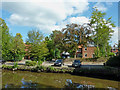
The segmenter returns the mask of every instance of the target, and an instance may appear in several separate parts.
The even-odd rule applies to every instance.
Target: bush
[[[18,63],[13,62],[15,63],[14,64],[13,68],[18,68]]]
[[[38,65],[40,65],[44,62],[40,60],[39,60],[38,63]]]
[[[56,69],[54,67],[50,66],[47,68],[51,71],[54,71]]]
[[[115,53],[111,52],[110,54],[109,52],[109,56],[115,56]]]
[[[13,66],[2,65],[2,68],[5,69],[13,69]]]
[[[25,64],[27,66],[33,66],[37,65],[37,62],[35,61],[26,61]]]
[[[2,65],[2,68],[6,68],[7,66],[6,65]]]
[[[110,58],[109,58],[107,62],[106,63],[107,66],[120,67],[120,56],[115,56]]]

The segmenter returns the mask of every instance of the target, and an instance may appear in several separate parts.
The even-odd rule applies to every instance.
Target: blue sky
[[[106,19],[112,16],[112,21],[115,22],[116,28],[114,28],[114,32],[115,31],[112,38],[111,39],[110,44],[118,43],[117,42],[118,38],[118,2],[88,2],[87,0],[83,0],[82,2],[78,0],[75,2],[71,0],[71,1],[66,2],[64,1],[58,2],[52,1],[54,2],[3,2],[2,5],[2,18],[4,19],[8,26],[10,30],[10,33],[15,36],[16,33],[21,33],[23,37],[24,43],[26,39],[28,31],[34,29],[40,30],[45,36],[49,35],[54,29],[60,30],[65,27],[66,24],[69,23],[75,23],[82,24],[88,22],[88,21],[90,18],[92,11],[92,7],[96,6],[98,9],[99,10],[106,13],[105,19]]]

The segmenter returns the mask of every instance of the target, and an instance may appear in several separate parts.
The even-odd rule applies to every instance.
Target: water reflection
[[[84,85],[77,83],[73,83],[72,80],[68,79],[66,81],[66,87],[69,88],[77,88],[86,89],[90,89],[96,87],[93,85]]]
[[[21,80],[22,84],[21,88],[36,88],[37,86],[37,84],[36,83],[32,83],[32,81],[30,79],[29,82],[26,82],[24,79],[24,78]]]
[[[84,84],[85,85],[77,83],[73,83],[71,79],[66,79],[66,81],[65,85],[66,83],[65,87],[68,88],[78,88],[83,90],[87,90],[92,89],[93,90],[94,89],[95,90],[96,89],[94,85],[90,85]],[[108,90],[118,90],[116,89],[111,87],[107,87]]]
[[[16,71],[13,73],[12,71],[4,70],[2,72],[2,87],[5,88],[68,88],[66,89],[74,87],[75,88],[106,88],[110,89],[113,88],[117,88],[118,90],[118,81],[106,80],[102,79],[90,78],[81,76],[77,76],[68,74],[52,73],[36,73],[30,72],[24,71],[26,72],[20,71]]]
[[[7,84],[6,83],[5,88],[53,88],[53,87],[41,85],[36,83],[33,83],[31,80],[27,81],[23,78],[22,77],[21,84],[20,86],[15,86],[12,84]],[[84,84],[85,85],[81,84],[72,82],[72,80],[70,79],[66,79],[65,86],[65,88],[78,88],[84,90],[90,90],[88,89],[92,90],[90,89],[95,90],[96,89],[94,85],[90,85]],[[105,87],[109,90],[117,90],[117,89],[110,87]]]
[[[33,83],[30,79],[29,81],[25,81],[24,77],[21,81],[21,85],[19,86],[13,85],[15,84],[7,84],[6,83],[5,88],[55,88],[53,87],[44,85],[36,83]]]

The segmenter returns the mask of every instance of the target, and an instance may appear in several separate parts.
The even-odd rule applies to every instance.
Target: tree
[[[22,39],[22,35],[20,33],[16,33],[16,36],[14,38],[13,36],[11,48],[12,55],[14,58],[14,60],[22,60],[22,58],[24,55],[25,51],[25,47],[24,43]]]
[[[47,47],[49,51],[49,53],[46,57],[47,60],[52,60],[52,58],[55,58],[54,45],[53,39],[52,41],[48,36],[46,38],[45,36],[45,41],[47,45]]]
[[[8,26],[7,26],[5,22],[1,17],[0,20],[0,42],[1,40],[0,45],[1,49],[0,50],[3,50],[1,51],[0,52],[2,52],[2,56],[0,56],[1,57],[3,58],[1,59],[8,60],[12,58],[10,58],[11,56],[10,51],[11,43],[12,45],[11,40],[12,36],[10,35]]]
[[[115,27],[114,23],[112,23],[111,18],[113,17],[111,17],[106,20],[105,21],[104,16],[107,14],[105,13],[100,12],[102,11],[98,11],[98,9],[94,8],[92,14],[90,22],[90,25],[93,30],[92,33],[93,33],[92,36],[92,40],[93,40],[96,47],[97,47],[96,52],[96,57],[105,56],[106,54],[106,49],[108,45],[108,41],[109,41],[111,37],[113,32],[112,27]]]
[[[46,41],[45,43],[43,34],[38,31],[34,30],[28,32],[28,37],[27,41],[30,45],[29,50],[28,48],[28,53],[32,59],[33,58],[35,60],[39,61],[40,60],[44,60],[45,56],[48,55],[48,51]]]
[[[48,35],[45,39],[45,40],[47,44],[47,46],[49,50],[49,54],[46,58],[49,60],[52,60],[53,58],[58,59],[56,58],[60,58],[60,52],[61,54],[59,43],[60,40],[59,39],[56,43],[56,38],[58,34],[59,36],[60,32],[61,31],[54,30],[49,36],[48,38]]]
[[[60,40],[63,42],[63,45],[65,49],[64,50],[68,52],[74,52],[74,56],[76,59],[76,51],[78,47],[78,45],[82,45],[86,46],[88,42],[86,42],[90,40],[90,36],[88,35],[92,32],[90,32],[90,28],[88,24],[79,25],[77,24],[72,24],[74,23],[66,25],[66,28],[63,28],[62,31],[63,35],[61,36],[64,37]]]

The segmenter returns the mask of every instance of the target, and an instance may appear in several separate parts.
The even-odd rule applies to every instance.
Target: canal
[[[120,88],[118,86],[118,81],[107,80],[103,79],[93,78],[81,76],[71,75],[71,74],[55,73],[41,73],[25,71],[14,71],[2,70],[2,88],[67,88],[65,87],[70,88],[70,87],[74,86],[78,88],[82,87],[83,88],[88,87],[88,86],[92,88],[112,88],[116,89]],[[72,83],[72,86],[70,84],[68,83]]]

